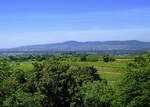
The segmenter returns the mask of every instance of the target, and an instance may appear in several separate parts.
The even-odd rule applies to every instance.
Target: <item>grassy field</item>
[[[115,62],[111,62],[107,63],[100,61],[102,62],[78,62],[79,65],[89,66],[93,66],[98,70],[98,74],[103,78],[107,80],[109,84],[112,84],[118,82],[123,78],[125,71],[125,69],[128,63],[133,61],[131,60],[133,59],[117,59]]]
[[[19,70],[29,71],[33,69],[34,68],[32,64],[34,62],[19,62],[21,63],[16,62],[18,63],[14,62],[10,64],[13,66],[14,66],[15,69],[21,69]]]
[[[115,83],[119,81],[123,78],[124,72],[125,71],[124,68],[120,68],[106,67],[97,67],[98,73],[100,76],[101,77],[107,80],[109,84]]]
[[[92,66],[97,67],[105,67],[118,68],[124,68],[126,65],[126,63],[121,63],[111,62],[107,63],[101,62],[76,62],[80,65]]]
[[[106,63],[101,61],[99,62],[74,62],[77,64],[85,66],[93,66],[98,70],[98,74],[103,78],[107,80],[109,84],[111,84],[115,83],[119,81],[123,78],[124,72],[127,65],[127,63],[131,62],[133,60],[129,59],[118,59],[114,62],[112,62]],[[11,63],[13,67],[14,65],[15,67],[15,69],[27,70],[31,70],[33,69],[33,65],[31,64],[34,62],[22,62],[18,63],[15,62]]]

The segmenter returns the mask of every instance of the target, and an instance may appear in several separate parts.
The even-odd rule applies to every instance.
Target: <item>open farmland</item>
[[[97,62],[80,62],[82,61],[74,62],[70,62],[76,64],[83,66],[91,66],[95,67],[98,71],[98,74],[103,78],[107,80],[109,84],[112,84],[116,82],[121,80],[124,74],[124,72],[128,63],[131,62],[132,62],[133,58],[129,59],[130,58],[124,58],[126,57],[120,58],[120,57],[114,62],[103,62],[102,60]],[[30,61],[28,62],[14,62],[10,63],[16,68],[14,69],[18,69],[26,71],[28,70],[29,71],[33,70],[34,66],[33,67],[33,63],[35,63],[35,61]],[[41,62],[40,62],[38,63],[43,63]]]

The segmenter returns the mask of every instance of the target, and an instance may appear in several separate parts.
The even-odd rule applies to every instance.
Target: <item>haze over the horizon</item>
[[[36,44],[54,43],[59,42],[74,40],[75,41],[102,41],[125,40],[131,40],[150,41],[150,1],[148,0],[88,0],[1,0],[0,3],[0,48],[8,48]]]

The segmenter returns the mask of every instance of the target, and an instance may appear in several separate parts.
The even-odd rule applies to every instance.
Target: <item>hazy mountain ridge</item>
[[[133,40],[128,40],[130,41],[102,41],[104,42],[100,41],[92,41],[84,42],[70,41],[59,43],[46,44],[36,45],[24,46],[10,49],[6,49],[0,50],[1,51],[92,51],[109,50],[150,50],[150,42],[146,42]]]

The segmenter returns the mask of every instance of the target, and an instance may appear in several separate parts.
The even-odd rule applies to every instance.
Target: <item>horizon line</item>
[[[85,41],[71,40],[67,40],[69,41],[64,41],[49,43],[34,44],[24,45],[20,46],[22,45],[14,47],[10,48],[12,47],[8,48],[0,48],[0,50],[10,49],[24,47],[31,46],[42,45],[53,44],[57,44],[69,42],[78,42],[82,43],[91,42],[118,42],[131,41],[143,42],[150,43],[150,41],[138,40],[111,40],[97,41],[93,41],[95,40],[89,41]]]

